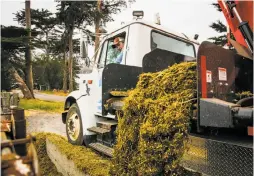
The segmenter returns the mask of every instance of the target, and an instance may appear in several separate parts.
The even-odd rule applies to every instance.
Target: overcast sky
[[[144,10],[144,19],[153,22],[155,14],[159,13],[162,25],[167,27],[177,32],[185,34],[192,39],[195,34],[199,34],[199,38],[198,41],[201,42],[206,39],[213,36],[219,35],[218,33],[208,26],[213,22],[219,20],[226,24],[223,14],[217,11],[211,4],[217,2],[217,0],[135,0],[137,1],[119,14],[114,16],[115,21],[108,24],[106,29],[109,31],[116,28],[123,22],[132,20],[132,10]],[[24,9],[25,5],[24,0],[20,0],[16,1],[12,0],[1,0],[1,25],[18,25],[16,21],[13,21],[14,15],[12,14],[22,9]],[[56,12],[56,2],[53,0],[31,0],[31,8],[37,9],[38,8],[42,8],[47,9],[52,12]]]

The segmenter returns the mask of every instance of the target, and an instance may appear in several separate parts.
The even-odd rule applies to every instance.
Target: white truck
[[[110,147],[114,144],[108,140],[104,141],[103,137],[98,137],[97,134],[103,134],[109,131],[108,126],[112,126],[116,125],[115,114],[109,111],[103,114],[102,95],[103,97],[102,86],[103,78],[102,74],[106,65],[114,63],[114,61],[119,51],[112,47],[113,41],[116,37],[120,37],[124,38],[123,58],[121,64],[128,66],[142,67],[142,60],[145,55],[155,49],[157,48],[196,58],[196,52],[199,44],[194,40],[190,40],[183,34],[175,33],[160,25],[149,23],[139,19],[131,22],[107,34],[104,38],[99,48],[97,56],[93,65],[92,72],[83,76],[81,82],[80,89],[76,91],[71,92],[67,97],[64,108],[65,111],[62,115],[63,124],[65,122],[68,139],[70,143],[79,145],[83,144],[98,148],[105,144]]]

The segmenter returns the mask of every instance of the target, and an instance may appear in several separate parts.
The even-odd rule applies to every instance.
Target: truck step
[[[112,109],[117,110],[121,110],[124,104],[124,98],[118,98],[115,97],[108,99],[105,106],[106,110]]]
[[[97,133],[102,134],[110,132],[110,130],[108,129],[106,129],[98,127],[93,127],[89,128],[86,130]]]
[[[117,125],[117,121],[113,120],[107,120],[103,121],[97,122],[97,126],[103,129],[110,130],[111,130],[112,126],[116,126]]]
[[[90,143],[89,146],[90,147],[97,151],[106,155],[110,157],[113,157],[113,148],[111,148],[100,143]]]
[[[122,110],[123,105],[124,107],[124,102],[122,101],[116,101],[118,102],[113,102],[112,104],[112,108],[115,110]]]
[[[111,114],[109,114],[105,116],[104,117],[101,113],[97,112],[94,114],[99,117],[102,117],[110,119],[116,119],[116,116]]]

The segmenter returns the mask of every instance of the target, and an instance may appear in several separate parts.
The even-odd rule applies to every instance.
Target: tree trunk
[[[47,59],[49,59],[49,47],[48,49],[49,43],[48,32],[46,32],[46,45],[45,46]]]
[[[64,67],[63,82],[63,89],[64,93],[67,93],[67,79],[68,65],[68,61],[66,55],[66,53],[65,50],[63,55],[64,57]]]
[[[99,32],[100,24],[100,18],[96,17],[95,20],[95,52],[94,50],[95,54],[94,61],[95,62],[96,57],[98,53],[97,49],[99,48],[100,42],[100,35],[99,34],[100,30]]]
[[[69,36],[69,91],[72,92],[73,90],[73,43],[72,39],[73,35],[73,29],[74,28],[70,29]]]
[[[99,48],[100,42],[100,34],[99,36],[100,30],[99,31],[100,27],[100,15],[101,11],[100,7],[101,5],[101,1],[99,0],[97,2],[97,11],[98,11],[96,16],[95,19],[95,51],[94,51],[95,53],[94,62],[96,61],[96,57],[98,53],[97,49]]]
[[[19,75],[15,68],[13,67],[9,70],[11,74],[12,75],[19,85],[19,87],[21,90],[23,94],[24,98],[29,99],[30,99],[34,98],[31,92],[27,86],[24,81]]]
[[[28,36],[26,46],[25,58],[26,62],[26,83],[30,91],[32,96],[31,98],[34,98],[33,89],[33,80],[32,67],[31,52],[31,48],[30,44],[31,40],[31,24],[30,7],[30,0],[26,0],[25,3],[25,10],[26,24],[26,28],[28,32]]]

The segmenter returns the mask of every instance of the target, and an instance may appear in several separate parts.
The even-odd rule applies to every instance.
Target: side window
[[[192,44],[179,40],[173,38],[169,36],[164,35],[156,32],[152,32],[151,41],[151,48],[153,51],[156,47],[157,48],[169,51],[180,54],[192,57],[196,57],[195,56],[194,46]]]
[[[98,67],[98,68],[102,68],[106,65],[112,63],[116,63],[120,64],[123,63],[123,54],[124,50],[125,42],[125,33],[123,33],[121,34],[111,38],[104,42],[103,47],[101,51],[100,56]],[[118,38],[121,40],[116,40],[116,38]],[[114,44],[114,48],[113,46]],[[122,62],[120,62],[121,60]],[[119,42],[116,42],[117,41]]]

